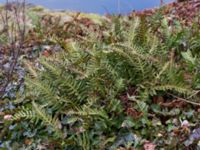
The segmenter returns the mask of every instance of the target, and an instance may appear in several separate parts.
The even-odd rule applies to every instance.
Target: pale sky
[[[121,14],[122,13],[127,13],[134,9],[136,10],[140,10],[146,8],[150,8],[154,7],[159,6],[160,2],[160,0],[119,0],[120,2],[120,7],[118,7],[118,0],[27,0],[28,3],[32,3],[37,5],[41,5],[52,9],[65,9],[70,10],[87,12],[98,13],[103,14],[107,12],[110,13],[118,13],[120,9]],[[174,0],[165,0],[166,4],[167,2],[171,2]],[[4,0],[0,0],[0,3],[4,3],[6,1]]]

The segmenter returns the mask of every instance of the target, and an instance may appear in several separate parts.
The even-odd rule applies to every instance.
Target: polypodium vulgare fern
[[[130,25],[130,29],[134,29],[131,34],[131,30],[121,31],[121,27],[116,27],[114,31],[118,30],[124,39],[119,41],[109,42],[99,44],[91,43],[87,48],[87,43],[82,50],[81,45],[70,43],[63,52],[57,53],[47,57],[43,57],[39,59],[42,69],[35,68],[29,65],[30,74],[34,71],[34,76],[28,75],[26,79],[26,88],[25,97],[23,103],[26,104],[31,102],[32,106],[31,112],[27,111],[25,113],[19,112],[16,118],[24,118],[28,119],[36,117],[44,124],[51,127],[56,133],[65,132],[64,135],[60,134],[61,143],[67,147],[73,145],[77,149],[76,145],[85,144],[88,148],[88,143],[91,144],[89,149],[100,149],[102,135],[105,141],[109,141],[109,137],[116,133],[123,128],[122,125],[125,120],[132,115],[136,114],[140,114],[148,120],[148,114],[149,108],[146,103],[151,103],[151,96],[164,95],[171,93],[184,98],[184,97],[194,94],[190,84],[184,81],[181,65],[170,59],[163,50],[168,46],[158,42],[158,38],[149,31],[141,31],[140,34],[136,34],[140,20],[136,20],[134,24]],[[122,92],[126,91],[128,86],[135,87],[135,93],[129,97],[136,98],[130,102],[127,96],[124,101],[130,106],[123,105],[119,98]],[[97,144],[92,144],[84,140],[77,144],[77,138],[85,138],[84,134],[97,139]],[[107,142],[107,147],[111,147],[112,143]],[[138,112],[132,108],[136,108],[144,112]],[[148,127],[147,123],[139,127]],[[155,42],[150,42],[151,37]],[[137,128],[133,126],[130,130]],[[138,43],[138,38],[140,39]]]
[[[41,58],[42,69],[38,69],[33,66],[29,65],[30,75],[32,71],[34,75],[27,76],[26,81],[26,89],[23,103],[25,104],[34,101],[32,104],[32,109],[22,110],[17,113],[13,118],[14,120],[23,119],[32,119],[41,120],[42,124],[50,127],[58,135],[65,127],[61,125],[59,129],[59,118],[72,117],[79,117],[81,121],[75,122],[86,128],[94,125],[95,121],[101,121],[109,123],[114,118],[118,118],[114,114],[110,119],[107,106],[115,111],[110,104],[116,101],[117,103],[116,97],[124,88],[124,80],[119,75],[114,66],[110,64],[109,60],[107,58],[107,53],[95,49],[89,53],[83,54],[77,52],[73,52],[73,50],[63,53],[54,54],[56,58],[61,58],[53,62],[51,58]],[[71,130],[66,136],[72,136]],[[34,72],[34,68],[37,72]],[[64,137],[61,137],[64,141]]]

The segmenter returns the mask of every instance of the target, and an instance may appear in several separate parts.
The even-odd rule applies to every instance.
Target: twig
[[[200,106],[200,103],[194,102],[184,98],[179,97],[170,93],[167,93],[170,95],[178,99],[179,100],[183,101],[190,104],[197,106]]]
[[[9,41],[11,45],[10,50],[10,54],[8,55],[13,58],[8,72],[6,76],[6,80],[4,84],[0,88],[0,99],[5,93],[6,89],[8,85],[12,80],[13,74],[16,64],[17,64],[20,53],[20,50],[23,46],[24,41],[25,37],[26,26],[25,9],[26,5],[25,2],[27,1],[23,0],[23,2],[21,5],[17,0],[17,5],[14,10],[14,14],[16,18],[16,21],[11,23],[11,26],[9,30],[8,25],[9,22],[8,17],[8,10],[5,6],[5,19],[3,15],[1,16],[5,23],[4,24],[7,28],[7,37],[8,37],[10,41]],[[20,25],[20,20],[19,22],[20,14],[20,10],[22,12],[23,26],[21,29]],[[7,0],[6,2],[7,4],[5,5],[8,5],[9,1]],[[19,42],[19,44],[16,43]],[[10,31],[10,35],[9,33]]]

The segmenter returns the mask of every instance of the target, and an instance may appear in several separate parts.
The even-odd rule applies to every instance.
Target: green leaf
[[[192,63],[194,66],[196,62],[196,60],[195,56],[194,58],[191,51],[189,49],[187,52],[183,52],[181,53],[184,59],[188,62]]]

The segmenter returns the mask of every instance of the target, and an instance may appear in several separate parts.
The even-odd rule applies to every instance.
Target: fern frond
[[[84,101],[84,98],[85,100],[87,96],[86,92],[87,94],[87,85],[85,81],[82,81],[74,79],[72,76],[68,75],[69,76],[64,76],[62,79],[64,80],[60,80],[58,81],[59,83],[60,88],[63,88],[70,99],[77,99],[78,101],[81,100],[79,101]]]
[[[141,50],[138,50],[138,46],[130,47],[123,44],[116,44],[111,48],[115,51],[114,52],[120,53],[118,54],[121,55],[126,58],[132,63],[134,64],[134,60],[137,58],[139,58],[145,61],[150,62],[158,63],[160,61],[154,57],[149,56],[151,55],[146,55],[141,53],[140,54]]]
[[[34,102],[32,102],[33,108],[33,110],[39,119],[43,121],[41,122],[46,125],[51,127],[56,134],[56,136],[61,137],[62,137],[61,126],[61,124],[58,118],[54,117],[53,119],[52,116],[48,115],[42,107],[38,105]]]
[[[148,29],[147,28],[147,23],[145,15],[144,17],[143,15],[140,19],[140,23],[137,30],[135,40],[135,44],[146,46],[145,43],[146,45],[146,40],[148,35],[147,34]]]
[[[72,110],[67,112],[67,115],[73,115],[80,116],[88,118],[92,118],[92,116],[98,116],[105,119],[108,119],[108,117],[106,113],[103,109],[99,110],[95,108],[90,108],[87,106],[82,106],[84,107],[80,108],[77,110],[76,111]]]
[[[162,49],[159,48],[159,40],[157,36],[155,36],[155,34],[150,31],[152,30],[148,30],[147,35],[148,33],[146,46],[148,50],[147,49],[147,53],[148,53],[153,56],[160,55],[162,55],[163,51],[162,53]]]
[[[33,94],[33,90],[35,94],[36,92],[35,96],[38,95],[37,99],[34,100],[38,100],[41,102],[43,101],[41,100],[40,97],[41,96],[44,98],[49,100],[45,102],[45,105],[49,106],[53,106],[55,108],[62,104],[58,99],[60,99],[58,95],[55,93],[55,89],[49,84],[43,81],[38,80],[34,79],[26,78],[26,84],[29,89],[32,89],[32,92],[26,93],[26,96],[32,96],[27,94]]]
[[[167,70],[170,65],[170,62],[168,62],[164,64],[159,72],[156,76],[156,79],[160,79],[160,76]]]
[[[32,65],[32,63],[31,65],[28,61],[24,61],[24,63],[29,72],[29,75],[35,78],[39,77],[38,76],[38,74]]]
[[[140,20],[137,16],[134,20],[134,21],[131,25],[130,29],[130,33],[129,31],[127,35],[128,39],[128,45],[133,46],[134,46],[134,42],[137,34],[137,30],[140,24]]]
[[[190,96],[188,95],[193,95],[194,93],[193,91],[189,89],[182,86],[174,85],[162,85],[160,86],[155,86],[151,87],[150,92],[151,90],[150,94],[151,93],[150,95],[156,95],[156,91],[164,91],[164,92],[168,91],[175,92],[180,94]]]
[[[26,85],[30,87],[31,88],[32,87],[36,87],[38,89],[38,93],[40,90],[43,94],[44,93],[48,95],[52,95],[52,88],[48,85],[44,83],[40,82],[37,81],[39,80],[34,79],[26,78]]]
[[[34,112],[33,111],[23,107],[19,109],[21,110],[13,115],[15,116],[12,117],[13,122],[14,121],[16,120],[27,119],[32,120],[36,120],[36,116]]]
[[[76,139],[75,139],[77,143],[80,147],[82,147],[83,150],[88,150],[92,149],[93,144],[92,146],[91,144],[90,137],[87,132],[85,132],[81,134],[78,134]]]
[[[55,76],[59,77],[61,73],[61,68],[56,67],[53,63],[50,63],[50,61],[47,61],[43,58],[41,58],[40,61],[41,65],[46,69],[47,69],[48,72]]]

